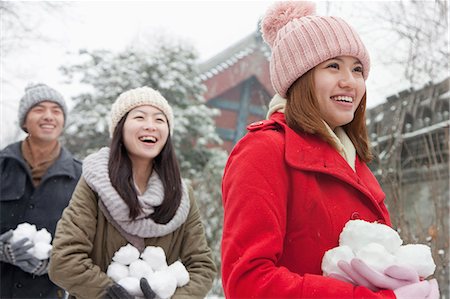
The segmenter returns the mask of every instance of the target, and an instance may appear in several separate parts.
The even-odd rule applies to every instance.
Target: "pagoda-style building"
[[[221,110],[221,115],[216,118],[217,132],[224,142],[223,146],[229,153],[237,141],[245,134],[247,125],[257,120],[264,119],[266,114],[268,104],[274,93],[270,80],[269,71],[270,48],[264,43],[259,33],[255,32],[200,65],[201,78],[207,89],[205,96],[208,106]]]

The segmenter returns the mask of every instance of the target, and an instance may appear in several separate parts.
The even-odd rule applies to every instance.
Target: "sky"
[[[79,92],[77,85],[66,85],[58,69],[59,66],[69,64],[75,57],[79,49],[107,49],[113,51],[119,51],[133,43],[138,43],[144,39],[151,38],[153,34],[166,34],[189,42],[198,50],[200,62],[209,59],[253,32],[257,29],[258,20],[273,2],[269,1],[108,1],[71,1],[61,9],[48,15],[42,14],[32,6],[42,4],[33,0],[22,4],[25,9],[20,13],[25,23],[32,24],[34,33],[39,34],[41,38],[22,40],[20,46],[2,56],[1,71],[2,82],[0,100],[1,129],[0,149],[13,140],[24,136],[17,136],[16,119],[18,103],[28,82],[44,82],[63,93],[71,108],[70,98]],[[372,92],[372,100],[368,100],[368,106],[371,107],[383,102],[386,96],[403,89],[399,85],[397,90],[386,89],[383,82],[396,74],[386,74],[372,65],[377,62],[372,59],[371,75],[367,83],[368,91]],[[318,2],[316,14],[325,15],[325,2]],[[371,37],[361,35],[370,53],[372,45]],[[2,25],[2,34],[7,34],[6,27]],[[353,26],[359,26],[348,20]]]

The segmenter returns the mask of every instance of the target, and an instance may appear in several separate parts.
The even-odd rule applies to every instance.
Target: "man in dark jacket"
[[[13,232],[17,225],[25,222],[36,226],[37,230],[44,228],[54,237],[56,224],[69,201],[81,174],[81,162],[75,159],[70,152],[61,145],[58,139],[62,134],[67,114],[66,104],[60,93],[44,84],[29,85],[25,90],[25,95],[21,98],[19,108],[19,125],[29,135],[22,141],[11,144],[0,152],[0,264],[1,279],[0,298],[64,298],[65,292],[50,281],[47,272],[48,259],[41,260],[37,258],[28,251],[34,245],[32,240],[12,238]]]

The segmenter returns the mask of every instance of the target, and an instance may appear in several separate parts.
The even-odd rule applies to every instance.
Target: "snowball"
[[[377,243],[384,246],[389,253],[395,253],[403,242],[398,233],[387,225],[376,223],[372,223],[361,220],[350,220],[345,226],[340,236],[339,243],[341,245],[346,245],[353,249],[354,252],[356,252],[369,243]]]
[[[174,294],[177,287],[177,282],[175,277],[171,273],[166,270],[155,272],[154,273],[146,277],[150,286],[159,298],[170,298]]]
[[[181,287],[187,284],[190,280],[189,273],[186,269],[184,265],[179,261],[176,261],[168,267],[167,272],[168,272],[176,279],[177,283],[177,287]]]
[[[412,266],[418,273],[420,277],[425,278],[433,274],[435,270],[436,266],[433,260],[430,247],[426,245],[422,244],[409,244],[400,247],[395,254],[398,264],[403,264]]]
[[[29,242],[25,243],[27,244],[30,242],[32,242],[37,231],[36,226],[25,222],[18,225],[16,229],[13,231],[13,235],[10,241],[12,243],[14,243],[23,239],[24,238],[28,238]]]
[[[34,244],[33,251],[31,254],[40,260],[45,260],[49,258],[52,247],[52,245],[48,243],[44,242],[38,242]]]
[[[131,245],[132,244],[127,244],[119,249],[114,255],[112,259],[117,262],[118,262],[124,265],[128,265],[132,263],[134,261],[138,259],[140,254],[138,249]]]
[[[128,292],[129,293],[134,296],[143,296],[143,293],[140,287],[140,281],[138,278],[134,277],[125,277],[118,281],[118,284],[125,288]]]
[[[379,272],[384,272],[387,267],[394,265],[413,267],[417,272],[421,278],[426,278],[434,273],[436,266],[433,260],[430,247],[422,244],[412,244],[401,246],[403,242],[396,231],[383,224],[371,223],[360,220],[352,220],[346,224],[343,231],[340,236],[340,246],[326,252],[322,261],[322,269],[325,276],[333,272],[343,274],[339,270],[334,268],[339,260],[352,259],[346,255],[339,256],[342,247],[348,246],[353,252],[355,256],[363,261],[370,267]],[[335,254],[338,258],[333,258]]]
[[[132,262],[129,266],[129,276],[140,278],[144,277],[153,272],[152,268],[151,267],[148,263],[141,259],[137,259],[137,260]]]
[[[351,278],[337,266],[337,263],[342,260],[348,263],[355,257],[354,253],[350,247],[343,245],[345,246],[336,247],[327,251],[324,256],[322,260],[322,270],[324,276],[328,276],[332,273],[339,274],[347,278],[351,281]]]
[[[395,260],[395,256],[387,251],[384,246],[377,243],[370,243],[362,248],[356,253],[356,257],[364,261],[367,265],[380,272],[383,273],[386,268],[394,264]]]
[[[149,264],[154,271],[158,271],[164,269],[168,267],[166,260],[166,257],[164,251],[161,247],[149,246],[147,246],[144,251],[141,255],[141,258]]]
[[[40,242],[50,244],[52,240],[52,237],[50,233],[44,228],[43,228],[36,232],[36,233],[34,236],[33,241],[35,244]]]
[[[113,261],[108,267],[106,274],[110,277],[116,282],[120,281],[121,279],[126,277],[129,276],[129,268],[126,266],[120,263],[116,262]]]

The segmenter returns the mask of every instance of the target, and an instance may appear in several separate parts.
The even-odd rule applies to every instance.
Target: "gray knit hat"
[[[36,84],[29,84],[25,89],[25,95],[21,98],[19,106],[18,114],[19,124],[22,129],[27,132],[23,126],[27,115],[30,109],[36,105],[42,102],[47,101],[53,102],[59,105],[63,111],[64,117],[64,121],[66,121],[67,111],[67,107],[65,101],[63,97],[59,92],[43,83]]]

